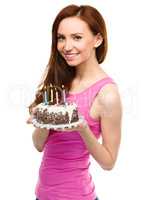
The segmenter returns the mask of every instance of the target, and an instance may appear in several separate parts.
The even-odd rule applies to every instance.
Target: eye
[[[59,41],[63,41],[65,38],[65,37],[61,35],[62,36],[57,36],[57,40]]]
[[[76,40],[81,40],[82,38],[82,37],[77,35],[77,36],[72,37]]]

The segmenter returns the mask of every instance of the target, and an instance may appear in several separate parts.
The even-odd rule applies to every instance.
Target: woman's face
[[[68,65],[73,66],[79,65],[82,63],[86,62],[92,58],[94,57],[95,59],[95,49],[97,42],[98,39],[97,38],[90,30],[86,22],[85,22],[77,17],[69,17],[62,20],[59,25],[57,33],[57,48],[59,52],[66,61]]]

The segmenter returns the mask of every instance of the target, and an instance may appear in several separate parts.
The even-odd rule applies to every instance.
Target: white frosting
[[[51,112],[56,113],[62,112],[63,115],[67,114],[65,113],[68,112],[69,116],[69,122],[71,122],[72,116],[73,111],[77,109],[77,105],[74,103],[72,103],[64,105],[55,105],[57,104],[53,105],[46,105],[43,103],[40,104],[36,107],[40,109],[38,110],[43,112],[46,108],[48,114],[49,113],[53,113]]]

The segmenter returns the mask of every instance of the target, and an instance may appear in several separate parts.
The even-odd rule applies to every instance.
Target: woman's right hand
[[[28,124],[32,124],[33,117],[36,112],[37,108],[36,106],[32,108],[32,111],[29,118],[27,119],[26,123]]]

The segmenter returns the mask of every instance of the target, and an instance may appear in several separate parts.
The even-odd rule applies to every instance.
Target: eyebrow
[[[73,33],[70,35],[77,35],[78,34],[83,35],[83,33],[82,33],[76,32],[78,33]],[[65,34],[59,33],[56,34],[58,35],[62,35],[63,36]]]

